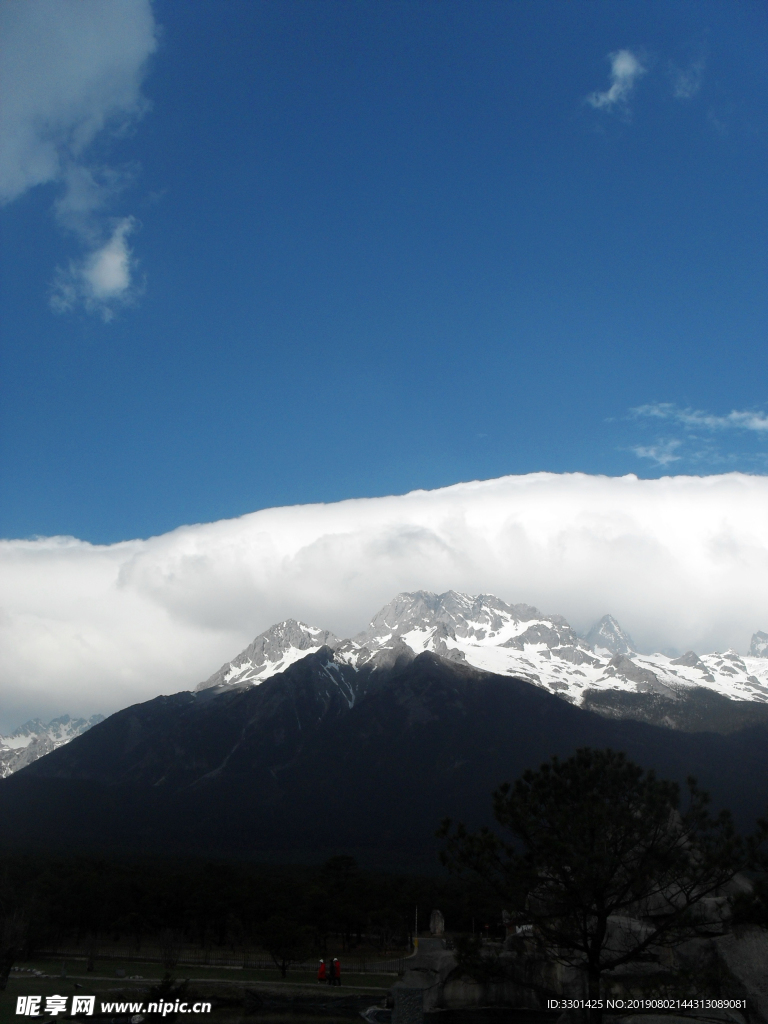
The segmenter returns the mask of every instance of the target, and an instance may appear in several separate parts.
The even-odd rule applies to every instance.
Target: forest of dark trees
[[[182,943],[202,947],[259,947],[264,923],[277,917],[307,930],[316,949],[323,950],[329,941],[350,951],[361,945],[383,949],[406,948],[411,938],[417,906],[422,928],[427,927],[431,910],[440,908],[451,930],[499,934],[502,908],[479,886],[447,876],[424,877],[362,870],[351,857],[339,856],[317,866],[272,866],[243,862],[230,862],[72,858],[25,854],[0,857],[0,905],[5,915],[20,913],[27,919],[28,950],[52,948],[65,943],[86,944],[90,942],[143,944],[155,941],[170,928]]]

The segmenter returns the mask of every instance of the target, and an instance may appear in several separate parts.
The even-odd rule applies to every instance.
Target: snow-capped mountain
[[[104,715],[93,715],[89,719],[79,718],[73,719],[66,714],[45,724],[38,719],[30,720],[7,736],[0,736],[0,778],[4,778],[29,764],[53,750],[69,742],[103,720]]]
[[[390,663],[401,653],[414,654],[428,651],[490,672],[524,679],[580,705],[589,692],[612,690],[656,693],[672,699],[695,687],[704,687],[732,700],[768,702],[768,634],[756,633],[749,656],[742,657],[733,651],[700,655],[690,651],[677,659],[664,654],[639,655],[633,648],[631,639],[611,616],[606,616],[588,633],[589,642],[579,637],[562,616],[546,614],[527,604],[510,605],[491,595],[470,596],[449,591],[441,595],[420,591],[400,594],[373,617],[368,627],[352,639],[341,641],[328,632],[289,619],[260,635],[242,654],[224,666],[197,689],[238,687],[261,682],[322,646],[331,647],[336,663],[360,669],[363,665]]]
[[[333,653],[324,670],[331,690],[339,690],[350,709],[379,671],[426,652],[488,672],[523,679],[579,705],[620,717],[629,711],[616,705],[617,694],[652,694],[676,703],[701,688],[735,701],[768,703],[768,632],[755,632],[748,657],[732,651],[700,655],[690,651],[677,659],[661,653],[637,654],[630,636],[607,614],[581,639],[562,616],[546,614],[527,604],[510,605],[491,595],[470,596],[451,591],[441,594],[421,591],[399,594],[373,617],[366,629],[350,639],[340,639],[329,631],[291,619],[274,625],[257,637],[246,649],[196,688],[214,694],[256,686],[325,647]],[[63,716],[45,724],[38,720],[29,721],[7,736],[0,736],[0,778],[4,778],[68,742],[102,720],[101,715],[87,719]],[[646,713],[635,708],[631,713],[637,717]]]
[[[553,755],[566,756],[579,746],[611,747],[677,781],[693,773],[717,801],[752,820],[765,808],[768,779],[768,657],[689,653],[681,657],[595,651],[560,617],[485,595],[416,592],[397,595],[358,635],[343,641],[324,630],[291,620],[273,626],[193,692],[164,695],[127,708],[0,782],[0,818],[7,833],[86,850],[109,848],[182,854],[240,855],[321,860],[337,849],[368,850],[378,864],[392,857],[434,856],[434,825],[446,814],[463,821],[486,805],[493,787]],[[616,622],[597,626],[602,641],[626,637]],[[32,722],[15,737],[18,744],[40,724]]]
[[[763,631],[759,631],[752,635],[750,650],[750,656],[756,658],[768,658],[768,633]]]
[[[607,614],[589,630],[585,638],[586,641],[594,652],[600,655],[611,657],[615,655],[632,655],[636,653],[632,639],[626,632],[622,630],[619,624],[611,615]]]
[[[749,827],[768,801],[768,703],[732,700],[693,686],[690,701],[630,690],[589,691],[582,708],[522,679],[490,673],[427,651],[417,654],[402,639],[390,638],[376,653],[351,641],[335,651],[326,645],[258,684],[233,684],[157,697],[127,708],[0,783],[0,816],[5,840],[90,853],[107,849],[178,856],[254,857],[270,861],[321,861],[339,850],[351,850],[380,867],[392,862],[434,864],[436,826],[445,815],[479,825],[488,822],[492,789],[554,755],[565,758],[580,746],[609,747],[677,782],[694,774],[719,806],[730,806]],[[471,601],[468,615],[463,611],[467,631],[478,631]],[[505,632],[514,632],[505,613],[497,607]],[[443,639],[449,641],[452,623],[442,621]],[[428,597],[436,617],[446,610]],[[386,629],[400,625],[384,615]],[[529,652],[505,648],[517,657]]]
[[[341,642],[329,631],[312,627],[293,619],[289,619],[274,625],[260,635],[237,657],[224,665],[206,681],[198,685],[197,690],[229,685],[256,684],[271,676],[283,671],[296,661],[318,650],[323,646],[337,647]]]

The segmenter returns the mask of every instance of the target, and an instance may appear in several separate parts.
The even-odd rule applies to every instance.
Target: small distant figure
[[[320,958],[317,974],[317,981],[322,984],[328,980],[327,971],[326,965],[324,960]]]
[[[331,964],[331,985],[341,986],[341,982],[340,978],[341,974],[341,968],[339,958],[334,957]]]

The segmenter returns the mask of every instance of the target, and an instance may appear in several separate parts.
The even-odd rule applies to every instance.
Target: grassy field
[[[181,966],[174,973],[178,980],[190,979],[187,999],[211,1000],[215,1006],[211,1014],[177,1016],[177,1024],[193,1024],[198,1021],[235,1022],[243,1018],[264,1024],[316,1020],[320,1014],[326,1024],[333,1020],[348,1021],[357,1017],[357,1002],[379,1003],[397,978],[393,975],[361,974],[342,975],[342,986],[333,988],[317,983],[315,975],[309,972],[290,972],[284,980],[278,971],[231,969],[219,967]],[[15,1015],[18,995],[40,995],[44,1007],[46,995],[96,995],[96,1016],[101,1002],[148,1001],[148,989],[159,982],[164,972],[161,964],[151,963],[97,961],[93,972],[86,972],[86,960],[56,960],[25,961],[17,966],[23,969],[11,973],[6,991],[0,994],[0,1024],[15,1024],[32,1019]],[[263,994],[267,1004],[254,1017],[248,1013],[246,990]],[[303,1005],[312,1006],[311,1012],[302,1013]],[[49,1019],[68,1019],[68,1014]],[[118,970],[126,972],[124,977],[117,977]],[[339,1013],[334,1013],[333,1004],[338,1004]],[[68,997],[68,1012],[72,1002]]]
[[[96,961],[93,972],[86,972],[86,959],[81,959],[25,961],[16,966],[26,969],[21,972],[13,971],[10,978],[33,978],[27,969],[36,970],[55,979],[61,978],[63,969],[67,979],[85,980],[138,981],[154,982],[162,978],[165,972],[162,965],[154,962],[118,961]],[[278,970],[264,970],[181,964],[174,969],[174,977],[228,982],[240,985],[255,982],[283,982]],[[342,987],[390,987],[396,979],[395,973],[379,974],[342,974]],[[290,970],[286,983],[317,984],[316,973]],[[118,978],[118,970],[125,971],[124,977]]]

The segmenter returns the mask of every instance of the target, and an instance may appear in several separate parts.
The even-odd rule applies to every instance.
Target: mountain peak
[[[372,618],[367,628],[351,639],[339,640],[331,632],[291,619],[278,623],[257,637],[249,647],[198,687],[198,691],[253,686],[286,670],[289,666],[326,645],[334,652],[334,662],[356,673],[384,668],[403,658],[426,652],[493,673],[524,679],[580,705],[587,693],[610,689],[649,690],[669,696],[692,687],[708,687],[732,699],[768,702],[768,634],[755,634],[752,656],[767,658],[765,671],[757,663],[749,666],[735,654],[715,655],[637,654],[632,639],[611,615],[605,615],[582,640],[562,616],[545,614],[528,604],[509,604],[490,594],[470,595],[450,590],[440,593],[423,590],[399,593]]]
[[[256,684],[271,676],[283,671],[295,662],[325,646],[335,648],[341,641],[330,631],[311,626],[294,619],[288,619],[274,625],[256,637],[250,645],[233,660],[225,664],[207,680],[196,686],[198,691],[220,686],[236,686]]]
[[[442,625],[458,637],[474,637],[481,639],[497,633],[511,622],[520,623],[544,618],[537,609],[527,604],[509,605],[493,595],[484,594],[473,596],[449,590],[441,594],[424,591],[400,593],[374,616],[368,627],[354,638],[357,643],[366,644],[371,642],[380,643],[385,635],[401,636],[415,629],[432,629]]]
[[[63,715],[45,724],[39,719],[30,720],[15,729],[8,735],[0,737],[0,778],[4,778],[85,732],[95,725],[104,720],[104,715],[96,714],[87,719],[81,718],[72,718],[68,715]]]
[[[752,657],[768,658],[768,633],[762,631],[758,631],[752,635],[749,655]]]
[[[617,620],[611,614],[606,614],[590,630],[584,638],[596,653],[608,656],[619,655],[627,655],[636,653],[630,635],[623,631]]]

